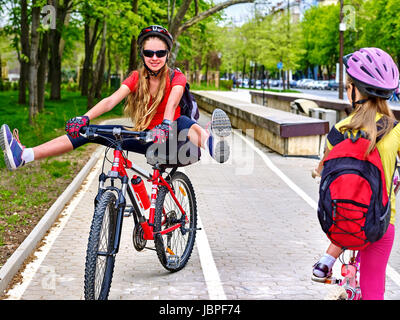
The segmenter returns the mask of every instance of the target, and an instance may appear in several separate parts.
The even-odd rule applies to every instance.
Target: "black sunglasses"
[[[159,50],[155,51],[151,50],[143,50],[143,55],[146,57],[151,58],[155,55],[154,54],[159,58],[165,57],[167,55],[168,51],[169,50]]]

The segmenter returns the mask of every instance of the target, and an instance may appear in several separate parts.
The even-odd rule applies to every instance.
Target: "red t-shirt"
[[[165,89],[164,97],[163,99],[157,108],[157,110],[147,129],[151,129],[162,122],[164,119],[164,114],[166,106],[172,87],[178,85],[185,87],[186,83],[186,79],[185,75],[177,70],[175,70],[175,74],[173,78],[172,83],[170,83],[169,74],[168,77]],[[122,84],[125,84],[132,92],[135,88],[138,81],[139,75],[138,71],[134,71],[131,75],[122,82]],[[181,113],[180,106],[178,105],[175,111],[174,120],[180,117]]]

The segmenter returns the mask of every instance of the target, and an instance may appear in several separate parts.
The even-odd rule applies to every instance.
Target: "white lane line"
[[[294,191],[302,198],[315,210],[317,210],[318,206],[317,202],[316,202],[310,197],[289,178],[277,167],[275,166],[266,154],[257,147],[248,139],[240,134],[234,131],[234,133],[238,136],[250,146],[264,161],[269,168],[277,175]],[[396,271],[388,264],[387,267],[387,275],[400,287],[400,274]]]
[[[210,300],[227,300],[216,265],[215,264],[204,227],[202,223],[199,214],[198,216],[198,226],[202,229],[197,232],[196,237],[196,242],[204,277],[207,287],[209,295]]]
[[[209,296],[210,300],[227,300],[221,281],[218,270],[215,263],[210,246],[208,240],[206,232],[203,225],[199,213],[197,223],[199,228],[202,228],[196,232],[196,243],[197,247],[204,278],[206,283]],[[180,171],[185,172],[185,168],[180,168]]]
[[[22,273],[22,281],[7,292],[7,300],[20,300],[25,291],[30,284],[45,258],[59,235],[63,229],[82,198],[88,190],[92,182],[98,175],[98,171],[102,165],[102,161],[97,161],[97,162],[85,180],[82,188],[61,213],[60,218],[57,225],[52,228],[47,236],[43,239],[44,245],[39,248],[41,249],[35,252],[35,259],[27,265],[25,269]]]

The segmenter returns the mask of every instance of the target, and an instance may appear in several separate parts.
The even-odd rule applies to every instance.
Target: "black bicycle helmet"
[[[157,25],[152,25],[142,29],[138,37],[137,42],[139,48],[141,49],[143,43],[145,39],[149,37],[154,36],[158,37],[165,41],[168,47],[168,50],[171,51],[173,44],[173,39],[172,35],[168,32],[168,30],[161,26]]]

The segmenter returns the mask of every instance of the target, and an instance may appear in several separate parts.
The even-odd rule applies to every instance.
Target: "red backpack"
[[[384,235],[389,225],[391,213],[390,197],[387,193],[384,171],[379,153],[376,147],[370,154],[365,157],[370,142],[363,131],[359,131],[355,136],[347,131],[341,141],[334,146],[325,160],[320,183],[318,210],[318,218],[323,230],[327,235],[331,242],[344,249],[361,250],[368,246],[369,244],[378,240]]]

